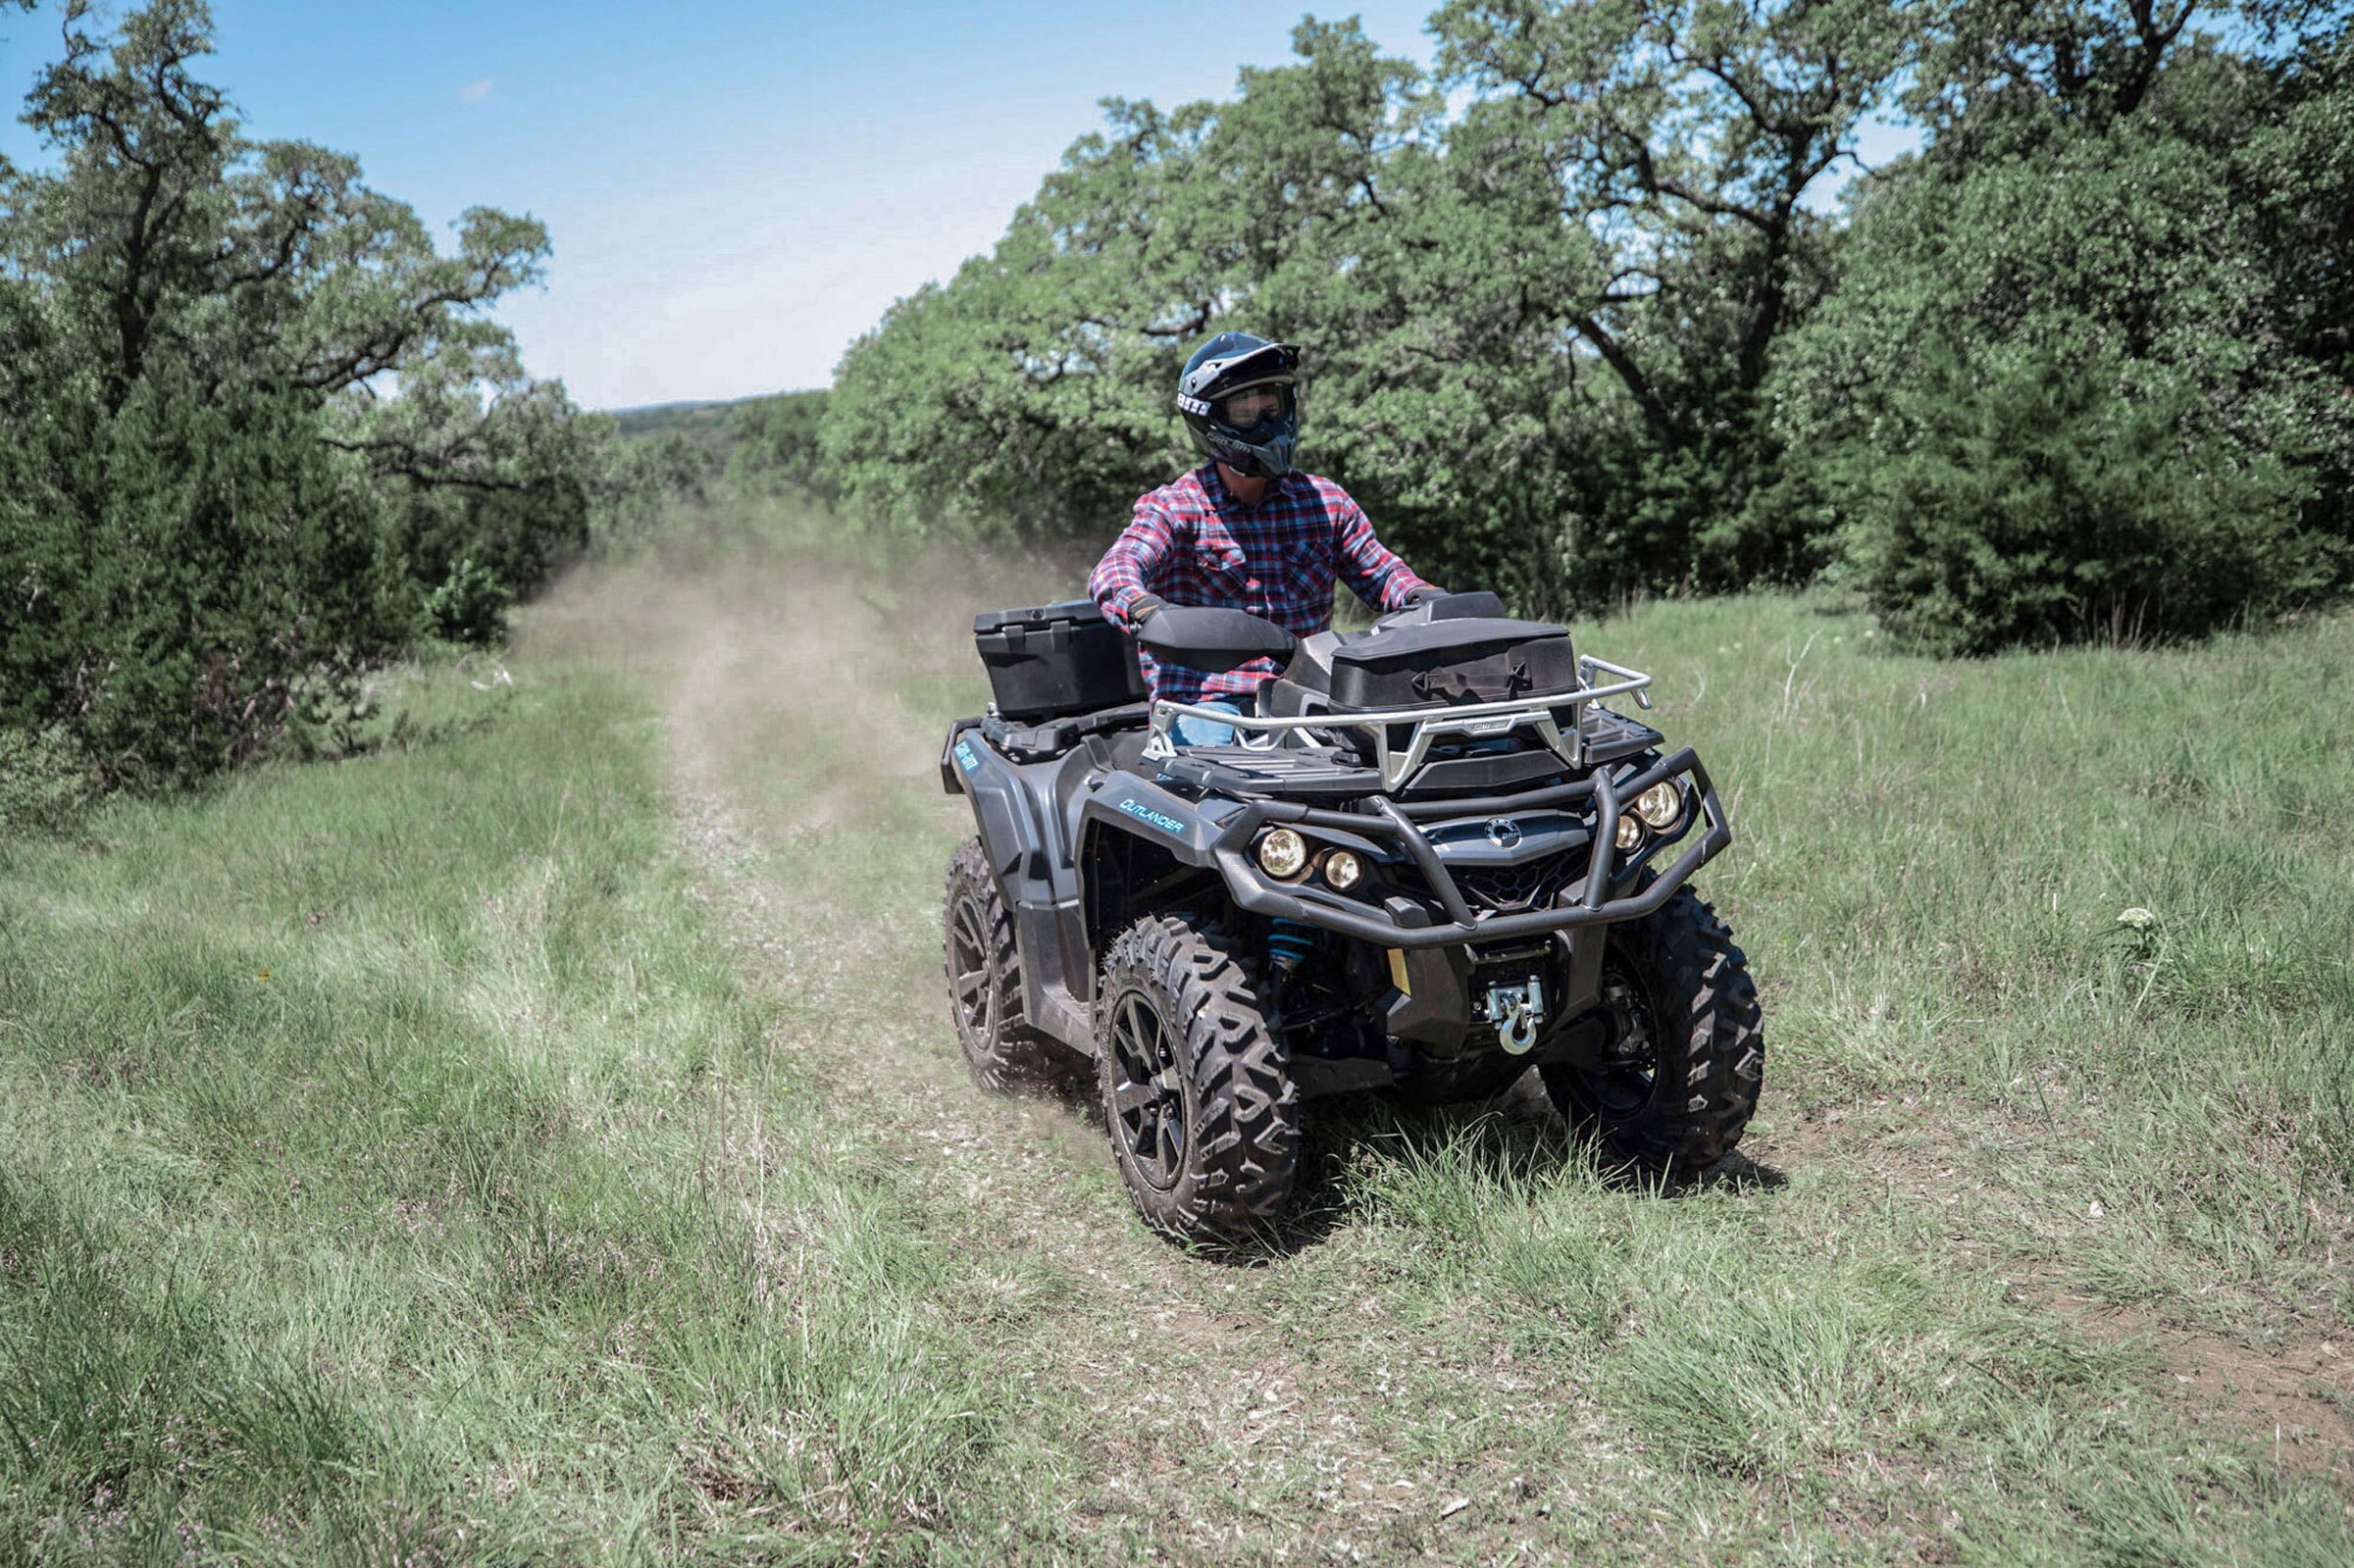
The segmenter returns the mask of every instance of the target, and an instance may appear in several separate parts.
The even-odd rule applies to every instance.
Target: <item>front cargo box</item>
[[[1139,701],[1147,694],[1134,640],[1106,619],[1093,600],[1074,600],[1038,607],[982,613],[975,620],[976,644],[990,677],[997,710],[1007,719],[1025,722],[1086,713]]]
[[[1471,618],[1384,627],[1345,639],[1333,650],[1328,693],[1338,707],[1364,710],[1401,709],[1433,704],[1497,700],[1577,690],[1578,669],[1569,634],[1560,627],[1509,619]]]

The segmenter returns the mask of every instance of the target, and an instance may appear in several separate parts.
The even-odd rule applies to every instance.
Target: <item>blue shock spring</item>
[[[1278,917],[1270,920],[1267,944],[1270,959],[1277,970],[1288,971],[1297,967],[1314,948],[1316,941],[1315,929],[1300,922]]]

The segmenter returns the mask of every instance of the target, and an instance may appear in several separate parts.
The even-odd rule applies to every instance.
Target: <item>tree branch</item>
[[[1679,423],[1659,396],[1626,350],[1592,313],[1577,318],[1573,324],[1575,329],[1587,338],[1615,373],[1642,409],[1658,433],[1671,441],[1681,435]]]
[[[457,467],[471,442],[486,428],[485,422],[441,451],[432,451],[392,436],[351,441],[324,435],[321,442],[330,448],[369,458],[371,469],[380,476],[404,478],[427,486],[447,485],[489,492],[523,493],[544,489],[544,481],[511,480],[492,475],[464,471]]]

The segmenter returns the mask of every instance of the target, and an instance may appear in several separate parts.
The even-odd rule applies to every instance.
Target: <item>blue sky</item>
[[[501,306],[535,375],[562,377],[577,399],[598,408],[825,384],[844,348],[894,301],[989,247],[1072,139],[1098,125],[1097,100],[1109,95],[1176,102],[1230,94],[1240,64],[1281,64],[1301,10],[1282,3],[996,5],[895,0],[814,6],[699,0],[636,5],[516,0],[358,5],[331,0],[214,0],[220,48],[207,73],[242,109],[251,135],[311,140],[358,156],[372,183],[441,226],[474,203],[529,212],[549,225],[555,248],[546,288]],[[55,4],[29,17],[0,13],[0,84],[14,104],[57,46]],[[1421,22],[1435,0],[1387,0],[1352,8],[1384,47],[1428,62]],[[0,132],[0,152],[32,163],[39,149],[14,120]]]
[[[535,374],[560,376],[583,403],[602,407],[824,384],[845,345],[898,298],[988,247],[1071,141],[1099,123],[1096,101],[1110,94],[1174,102],[1230,93],[1239,64],[1280,64],[1300,11],[1279,3],[982,5],[896,0],[816,6],[691,0],[660,5],[501,0],[361,5],[323,0],[214,0],[221,48],[209,67],[259,137],[306,139],[358,155],[371,182],[439,226],[477,202],[530,212],[549,225],[555,249],[545,290],[502,306]],[[13,105],[56,47],[55,6],[29,17],[0,13],[0,81]],[[1426,60],[1420,25],[1431,0],[1359,7],[1375,37]],[[0,149],[30,162],[37,148],[11,116]]]

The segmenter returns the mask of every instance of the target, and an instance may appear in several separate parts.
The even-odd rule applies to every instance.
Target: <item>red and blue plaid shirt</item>
[[[1304,637],[1329,628],[1337,578],[1377,612],[1401,608],[1414,589],[1428,584],[1379,542],[1364,512],[1340,486],[1323,478],[1296,473],[1271,482],[1257,505],[1247,507],[1229,492],[1212,463],[1138,498],[1133,519],[1091,575],[1089,590],[1115,623],[1133,632],[1129,609],[1137,597],[1151,592],[1174,604],[1244,609]],[[1144,674],[1153,698],[1192,702],[1209,698],[1247,696],[1281,671],[1273,659],[1258,659],[1229,673],[1208,673],[1157,662],[1149,651],[1141,655]]]

